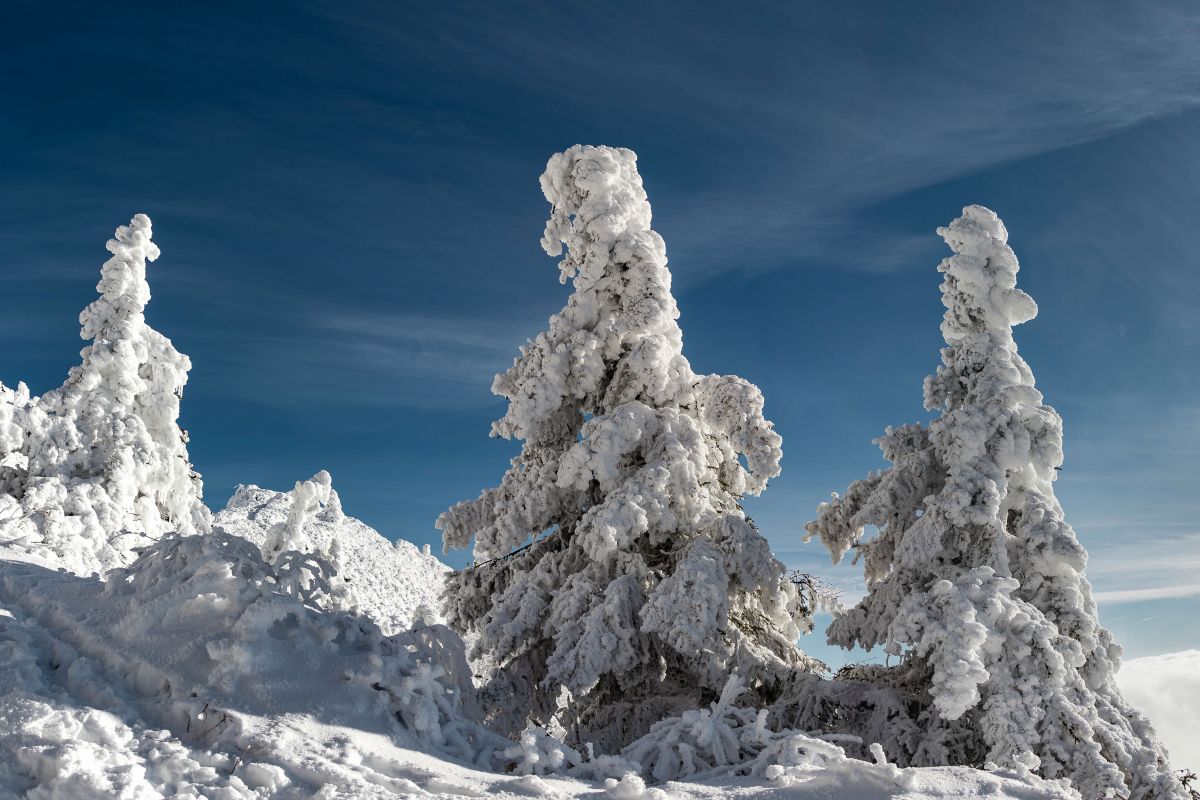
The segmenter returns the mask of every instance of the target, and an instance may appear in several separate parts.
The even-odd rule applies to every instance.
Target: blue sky
[[[992,206],[1007,223],[1040,317],[1016,331],[1020,348],[1066,424],[1066,457],[1058,494],[1087,548],[1104,618],[1133,656],[1200,647],[1200,505],[1195,457],[1200,450],[1200,248],[1200,9],[1193,2],[1008,4],[370,3],[208,4],[183,7],[6,3],[0,21],[10,34],[0,57],[0,275],[0,380],[44,390],[58,384],[78,355],[77,312],[92,299],[105,239],[135,212],[150,213],[164,255],[151,269],[150,321],[194,359],[182,415],[210,505],[219,508],[240,481],[281,488],[327,467],[349,511],[390,536],[435,543],[437,513],[497,481],[516,446],[486,436],[503,407],[488,392],[492,378],[567,296],[537,242],[547,210],[536,181],[549,155],[579,141],[635,149],[675,277],[687,353],[697,371],[739,374],[759,384],[785,444],[784,474],[750,507],[782,559],[853,588],[858,570],[837,568],[799,537],[817,502],[881,463],[871,440],[886,426],[921,418],[921,379],[937,365],[941,242],[933,231],[970,202]]]

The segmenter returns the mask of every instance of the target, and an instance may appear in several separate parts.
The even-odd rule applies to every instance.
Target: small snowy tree
[[[1089,582],[1082,576],[1087,557],[1053,493],[1053,482],[1062,460],[1062,421],[1036,388],[1031,370],[1017,353],[1011,327],[1036,316],[1034,300],[1015,286],[1018,264],[1000,219],[987,208],[972,206],[940,233],[955,254],[940,263],[944,306],[942,365],[925,383],[925,406],[940,413],[931,424],[889,429],[879,442],[892,467],[851,485],[844,496],[822,505],[807,529],[827,546],[836,562],[852,547],[864,558],[868,593],[856,607],[834,619],[828,640],[844,647],[882,645],[889,654],[906,656],[904,669],[923,680],[935,709],[945,720],[969,719],[978,744],[959,742],[949,753],[977,751],[1000,766],[1032,769],[1049,778],[1069,778],[1085,798],[1102,797],[1111,791],[1135,800],[1182,796],[1182,788],[1171,772],[1146,720],[1124,702],[1113,680],[1121,650],[1099,624]],[[864,539],[865,526],[875,526],[878,535]]]
[[[274,563],[282,553],[293,550],[303,552],[311,550],[312,544],[304,530],[306,523],[317,515],[336,525],[344,516],[338,494],[333,488],[331,474],[325,470],[321,470],[310,479],[296,482],[292,494],[292,503],[285,521],[275,524],[270,530],[262,546],[266,560]],[[328,552],[321,553],[337,566],[340,554],[340,542],[335,538],[330,541]]]
[[[14,391],[0,388],[0,524],[0,540],[33,548],[50,547],[70,569],[87,573],[127,563],[133,550],[172,530],[184,533],[204,532],[210,528],[210,513],[201,501],[202,483],[188,461],[186,433],[177,426],[180,402],[190,363],[166,338],[146,324],[143,311],[150,297],[145,264],[158,258],[159,248],[152,242],[150,218],[140,213],[106,245],[112,256],[102,267],[98,298],[80,314],[81,337],[93,342],[81,351],[82,363],[72,368],[63,386],[32,399],[23,383]]]
[[[738,503],[743,494],[758,494],[779,471],[781,439],[762,415],[763,399],[757,387],[737,377],[695,375],[684,356],[663,241],[651,228],[651,211],[631,150],[578,146],[551,158],[540,184],[553,209],[541,244],[551,256],[568,249],[560,263],[561,281],[573,280],[574,293],[546,330],[524,346],[511,369],[496,378],[493,391],[509,400],[507,414],[493,425],[492,434],[525,442],[499,485],[439,516],[446,548],[465,548],[474,536],[475,565],[451,576],[446,595],[448,617],[461,630],[479,633],[475,651],[500,665],[492,682],[516,702],[509,724],[520,731],[527,716],[544,725],[558,712],[561,688],[573,695],[572,715],[601,749],[612,749],[644,732],[655,719],[697,702],[699,691],[719,692],[728,673],[737,666],[756,692],[769,693],[774,676],[811,663],[796,649],[798,594]]]

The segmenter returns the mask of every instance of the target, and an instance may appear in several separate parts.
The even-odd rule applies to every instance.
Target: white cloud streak
[[[1096,592],[1093,597],[1099,605],[1114,605],[1147,601],[1188,597],[1200,595],[1200,584],[1192,584],[1153,587],[1137,589],[1117,590]]]

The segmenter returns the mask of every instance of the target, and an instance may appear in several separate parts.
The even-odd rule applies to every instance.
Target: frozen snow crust
[[[548,457],[526,447],[527,465],[558,464],[545,502],[571,504],[583,494],[596,500],[578,530],[577,574],[562,587],[539,585],[571,600],[548,618],[564,630],[559,664],[580,688],[653,633],[686,658],[691,647],[718,646],[689,664],[713,701],[686,703],[686,685],[672,685],[673,702],[651,707],[643,736],[615,735],[627,745],[606,756],[563,727],[488,720],[471,672],[495,669],[486,660],[469,664],[460,635],[442,623],[437,603],[448,574],[446,566],[404,541],[393,544],[343,511],[329,473],[320,472],[284,493],[243,485],[213,521],[176,420],[189,361],[145,323],[145,264],[159,256],[144,214],[118,230],[102,272],[101,297],[80,316],[89,345],[63,387],[39,397],[0,386],[0,799],[159,798],[605,797],[626,800],[680,798],[1042,798],[1083,799],[1063,782],[1042,781],[1021,761],[1011,769],[897,766],[879,743],[918,742],[926,724],[954,733],[973,719],[970,708],[958,720],[913,719],[910,708],[932,707],[888,670],[865,668],[835,682],[805,671],[812,663],[779,647],[807,621],[795,591],[736,501],[778,472],[779,445],[754,386],[735,378],[693,375],[683,359],[665,262],[629,151],[578,147],[552,160],[542,184],[556,209],[547,230],[548,249],[567,241],[564,275],[576,270],[578,300],[565,314],[579,324],[612,301],[611,268],[634,285],[605,325],[573,338],[621,355],[605,394],[615,398]],[[540,505],[498,501],[525,478],[512,472],[500,489],[456,510],[447,539],[469,537],[472,523],[494,524],[478,553],[503,556]],[[660,599],[637,600],[636,569],[611,581],[594,603],[602,572],[587,569],[587,560],[636,566],[638,536],[665,537],[674,531],[685,544]],[[498,426],[542,447],[556,429],[538,398],[560,390],[574,397],[596,374],[540,341],[556,375],[552,391],[517,400]],[[794,673],[769,709],[755,696],[765,673],[789,666]],[[451,598],[451,618],[481,614],[478,594]],[[520,361],[497,386],[543,385]],[[741,627],[732,654],[713,632],[730,621]],[[1046,589],[1087,590],[1064,569]],[[644,632],[630,627],[636,608],[650,609]],[[1086,613],[1063,617],[1090,631]],[[834,732],[849,726],[870,738]],[[668,501],[645,507],[658,491]]]

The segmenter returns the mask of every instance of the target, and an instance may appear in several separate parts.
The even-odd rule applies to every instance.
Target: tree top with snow
[[[930,424],[889,429],[878,442],[892,467],[852,484],[844,495],[822,505],[806,530],[825,544],[836,561],[850,548],[864,557],[868,595],[830,625],[829,640],[845,647],[883,645],[888,653],[902,658],[899,681],[920,687],[942,720],[966,720],[975,742],[925,740],[913,750],[937,748],[967,760],[974,747],[990,762],[1069,780],[1088,798],[1115,791],[1136,798],[1183,796],[1147,721],[1125,703],[1114,681],[1120,649],[1100,624],[1090,585],[1083,574],[1087,556],[1054,496],[1053,483],[1062,460],[1062,420],[1036,388],[1032,371],[1017,352],[1011,326],[1033,319],[1038,307],[1015,283],[1019,266],[1002,221],[984,206],[968,206],[959,218],[938,231],[954,253],[941,262],[944,348],[937,373],[925,379],[925,407],[940,413]],[[879,529],[874,539],[864,537],[867,525]]]
[[[652,704],[663,699],[660,664],[673,664],[687,692],[706,685],[718,692],[730,667],[740,662],[757,687],[767,674],[807,662],[795,647],[799,601],[780,564],[738,504],[742,495],[759,493],[780,470],[781,439],[763,415],[763,398],[757,387],[736,376],[696,375],[685,357],[663,239],[651,227],[651,209],[631,150],[577,145],[550,158],[540,183],[552,210],[541,242],[548,255],[560,255],[560,280],[573,285],[567,304],[494,383],[493,391],[509,400],[507,413],[493,425],[493,435],[524,440],[523,449],[498,486],[445,512],[438,520],[447,547],[466,547],[474,537],[476,565],[452,577],[447,596],[453,623],[481,632],[477,647],[522,676],[523,685],[562,686],[579,695],[611,695],[612,704],[646,717],[625,726],[627,733],[645,729],[662,710]],[[634,696],[653,687],[658,697],[638,708]]]
[[[0,474],[1,525],[12,542],[53,551],[84,573],[129,563],[134,549],[171,531],[194,533],[210,529],[210,513],[201,501],[202,483],[188,461],[185,432],[178,426],[180,403],[191,363],[167,338],[146,324],[144,310],[150,298],[145,266],[160,256],[149,217],[139,213],[106,244],[111,256],[103,265],[97,289],[101,295],[80,314],[81,337],[91,341],[61,387],[32,399],[26,390],[0,395],[0,457],[7,466]]]

